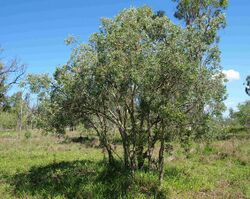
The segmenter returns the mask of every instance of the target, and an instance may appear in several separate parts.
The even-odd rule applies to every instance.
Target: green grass
[[[157,180],[157,174],[153,173],[135,172],[134,181],[130,174],[126,171],[117,163],[117,168],[112,170],[105,165],[104,156],[101,149],[97,148],[92,148],[87,145],[80,143],[66,142],[62,139],[51,136],[42,136],[37,132],[33,132],[28,137],[24,131],[18,139],[18,133],[12,132],[0,132],[0,198],[92,198],[203,198],[250,198],[250,141],[247,139],[233,139],[225,141],[218,141],[214,142],[209,145],[201,144],[192,144],[192,152],[187,160],[184,155],[181,149],[177,144],[170,159],[166,153],[164,184],[160,187]]]

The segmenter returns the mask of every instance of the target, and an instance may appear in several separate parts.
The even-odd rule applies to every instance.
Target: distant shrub
[[[17,116],[15,114],[7,112],[0,112],[0,129],[12,129],[16,128],[17,122]]]
[[[216,153],[216,151],[210,144],[206,144],[205,148],[204,146],[203,154],[206,155],[210,155]]]
[[[24,136],[26,139],[30,139],[32,137],[32,133],[30,131],[26,131],[24,135]]]

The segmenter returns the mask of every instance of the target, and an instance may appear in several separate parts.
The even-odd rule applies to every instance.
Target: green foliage
[[[250,101],[245,101],[247,102],[238,105],[238,110],[236,111],[231,112],[231,118],[235,120],[237,122],[243,127],[247,130],[249,130],[250,128]]]
[[[29,74],[26,79],[26,80],[21,83],[21,87],[28,87],[30,91],[33,94],[37,94],[38,92],[38,100],[43,100],[46,96],[47,93],[51,86],[51,79],[48,74],[41,74],[37,75]]]
[[[15,93],[11,96],[6,96],[5,101],[6,104],[4,109],[0,112],[0,128],[5,129],[17,129],[22,130],[23,128],[27,128],[31,125],[32,121],[33,118],[31,116],[29,104],[29,98],[28,94],[24,99],[22,92],[18,92],[16,93]]]
[[[66,128],[81,124],[96,131],[102,145],[108,153],[110,165],[114,164],[115,149],[113,145],[114,132],[119,132],[122,143],[124,166],[133,172],[146,166],[151,168],[153,163],[153,152],[157,149],[159,155],[157,165],[161,179],[163,175],[165,142],[177,137],[187,149],[191,138],[200,137],[208,131],[208,121],[214,116],[220,115],[224,107],[223,101],[225,97],[224,77],[220,63],[220,53],[218,47],[218,30],[224,25],[225,19],[220,9],[226,9],[226,2],[207,1],[203,6],[198,6],[191,1],[187,1],[188,6],[180,12],[188,12],[194,8],[195,12],[195,18],[192,24],[187,24],[187,27],[180,27],[174,24],[161,11],[154,13],[149,7],[133,8],[123,10],[115,17],[111,19],[103,18],[99,32],[92,34],[88,43],[84,44],[77,43],[72,37],[65,42],[74,44],[74,48],[67,64],[57,68],[52,79],[47,76],[29,76],[28,81],[31,91],[43,96],[40,101],[38,108],[40,122],[41,126],[47,130],[59,133],[65,133]],[[202,15],[207,11],[211,11],[210,15]],[[155,147],[160,142],[160,148]]]
[[[33,136],[32,135],[31,131],[27,131],[24,133],[24,137],[27,139],[29,139]]]
[[[226,129],[224,138],[236,137],[240,139],[245,139],[249,138],[249,136],[250,122],[249,124],[250,119],[249,114],[250,116],[250,103],[249,101],[245,101],[247,102],[238,105],[237,110],[235,110],[231,109],[230,112],[229,118],[226,119],[224,123],[226,124]]]
[[[177,10],[175,13],[175,17],[186,22],[187,25],[191,25],[195,24],[199,20],[203,18],[204,22],[205,20],[209,23],[212,22],[216,22],[218,18],[224,18],[223,14],[223,10],[225,10],[228,6],[228,0],[173,0],[171,1],[177,2]]]
[[[0,129],[15,129],[17,125],[17,115],[13,113],[7,112],[0,112]]]

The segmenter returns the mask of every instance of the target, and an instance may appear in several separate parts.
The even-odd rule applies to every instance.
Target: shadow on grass
[[[31,168],[29,172],[25,173],[18,174],[14,176],[11,183],[14,188],[14,194],[18,196],[24,196],[29,195],[41,197],[46,198],[53,198],[59,196],[67,198],[93,198],[97,196],[101,196],[111,198],[116,198],[120,195],[126,194],[127,189],[130,178],[130,174],[123,172],[119,174],[117,171],[113,172],[107,170],[103,163],[99,162],[99,163],[84,160],[82,161],[65,162],[55,163],[42,167],[35,167]],[[113,178],[117,178],[120,174],[123,179],[115,182]],[[115,191],[113,193],[112,187]]]
[[[72,137],[66,136],[65,139],[60,143],[65,144],[74,143],[85,144],[86,146],[95,147],[100,147],[100,142],[98,137],[93,135],[91,136],[92,135],[84,136],[81,135],[79,136]],[[118,137],[119,138],[114,138],[113,143],[113,144],[117,145],[115,144],[122,144],[122,140]]]
[[[145,196],[151,196],[155,198],[165,198],[167,197],[162,197],[160,191],[158,194],[157,184],[154,183],[155,189],[151,189],[146,193],[143,191],[144,187],[134,181],[129,172],[122,169],[121,165],[119,164],[113,169],[108,168],[104,162],[95,162],[84,160],[80,161],[54,163],[41,167],[32,167],[29,172],[17,174],[11,179],[11,184],[13,188],[13,193],[15,197],[21,197],[33,196],[37,198],[54,198],[58,197],[69,198],[121,198],[134,198],[134,195],[138,193]]]
[[[92,142],[98,138],[86,136],[80,136],[78,137],[74,137],[68,138],[68,141],[71,142],[75,143],[79,143],[83,144]]]
[[[10,183],[13,190],[14,197],[25,198],[32,196],[36,198],[55,198],[59,197],[66,198],[106,198],[110,199],[115,198],[135,198],[139,197],[150,198],[167,198],[168,190],[161,189],[159,185],[157,176],[153,173],[146,173],[142,171],[135,173],[135,178],[132,178],[131,174],[123,168],[119,162],[117,164],[113,169],[109,168],[105,162],[96,162],[85,160],[80,161],[62,162],[49,164],[48,166],[32,167],[28,172],[17,174],[10,179]]]
[[[95,136],[80,136],[76,137],[65,137],[65,138],[62,142],[61,140],[61,144],[67,144],[74,143],[83,144],[88,147],[100,148],[101,147],[99,139]]]

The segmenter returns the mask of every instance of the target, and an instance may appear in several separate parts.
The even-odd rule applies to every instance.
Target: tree
[[[174,15],[177,18],[184,21],[187,26],[197,23],[197,20],[202,20],[207,21],[205,22],[209,25],[211,25],[219,19],[222,18],[226,19],[224,17],[223,9],[224,11],[228,6],[228,0],[172,0],[172,1],[177,3],[176,11]],[[208,31],[210,27],[208,26]],[[220,22],[221,24],[221,20],[219,20]],[[216,34],[214,31],[214,35]]]
[[[220,116],[222,111],[225,110],[225,106],[223,102],[226,97],[226,89],[223,83],[225,80],[221,71],[222,69],[220,65],[220,51],[218,47],[219,38],[217,33],[220,28],[224,28],[226,23],[224,11],[228,5],[228,0],[172,0],[177,3],[177,9],[175,13],[175,17],[184,21],[186,25],[186,29],[190,30],[191,34],[195,34],[197,36],[192,37],[193,47],[190,53],[190,60],[197,60],[197,64],[199,65],[199,76],[193,92],[190,97],[191,101],[189,103],[189,113],[191,121],[191,126],[193,131],[197,130],[197,136],[201,136],[209,130],[207,125],[212,116]]]
[[[11,87],[13,85],[17,83],[19,83],[18,82],[24,74],[25,72],[25,67],[23,64],[19,64],[18,60],[16,59],[14,59],[7,62],[2,62],[4,61],[0,60],[0,111],[4,110],[6,106],[6,96],[7,92]]]
[[[4,111],[0,111],[0,121],[1,123],[0,128],[3,129],[15,129],[20,131],[20,133],[23,128],[27,128],[29,121],[30,109],[29,105],[28,94],[24,97],[22,92],[17,92],[13,94],[13,95],[5,97],[5,106]]]
[[[250,74],[246,79],[246,84],[245,89],[246,95],[247,93],[250,97]]]
[[[21,82],[20,86],[25,89],[28,90],[30,95],[35,95],[37,99],[37,103],[33,103],[33,107],[29,107],[29,123],[33,126],[35,125],[36,128],[42,128],[46,130],[47,131],[53,131],[52,127],[55,123],[55,121],[49,116],[54,115],[51,111],[50,107],[53,103],[50,103],[50,90],[53,89],[53,85],[52,78],[50,78],[48,74],[39,74],[37,75],[33,74],[29,74],[24,81]],[[56,110],[53,110],[55,114]]]
[[[237,122],[247,131],[250,129],[250,101],[245,101],[247,102],[238,105],[238,110],[236,111],[231,111],[231,115],[230,113],[231,118]]]
[[[99,32],[92,35],[88,44],[79,44],[75,46],[70,59],[67,64],[57,69],[51,82],[47,100],[49,109],[50,124],[51,128],[59,132],[64,132],[65,127],[74,124],[83,123],[94,129],[99,137],[102,145],[107,151],[110,165],[114,164],[116,152],[113,146],[112,133],[118,131],[122,140],[123,156],[124,167],[133,172],[138,169],[147,168],[151,169],[157,161],[156,167],[159,171],[159,179],[162,180],[164,172],[164,155],[166,142],[170,141],[173,137],[181,137],[185,133],[190,133],[189,127],[198,127],[201,119],[202,123],[206,118],[213,115],[220,110],[224,95],[223,76],[219,62],[219,53],[214,43],[215,37],[205,38],[204,27],[200,24],[183,28],[173,24],[162,12],[155,13],[148,7],[125,9],[112,19],[104,18]],[[157,150],[158,158],[154,155]],[[218,26],[213,27],[216,31]],[[156,147],[159,143],[160,148]]]
[[[9,61],[4,61],[0,58],[0,117],[1,125],[0,127],[4,129],[8,128],[8,129],[12,128],[12,129],[16,127],[16,124],[17,118],[15,113],[13,113],[13,108],[11,102],[11,97],[8,96],[7,93],[11,87],[15,84],[17,84],[24,74],[25,72],[25,66],[17,61],[17,59],[13,59]],[[21,128],[22,123],[19,123],[19,124]],[[0,53],[2,53],[2,50],[0,50]]]

